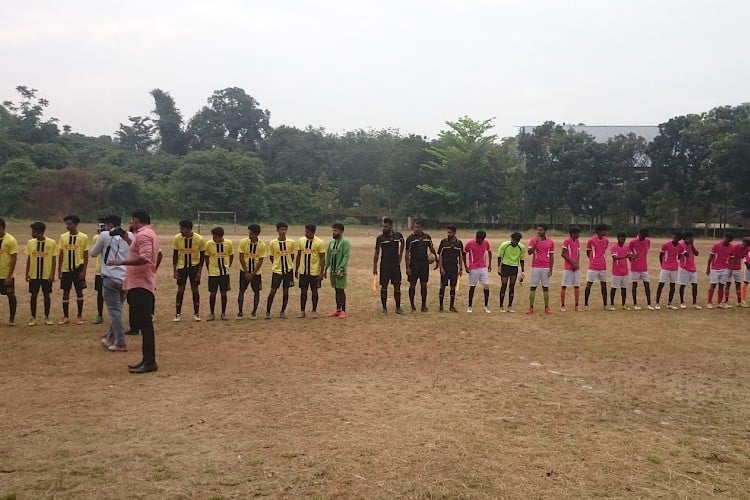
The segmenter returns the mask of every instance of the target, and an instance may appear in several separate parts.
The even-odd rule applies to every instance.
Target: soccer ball
[[[429,254],[428,257],[428,262],[431,264],[433,264],[435,261],[436,260],[434,255],[433,254]]]

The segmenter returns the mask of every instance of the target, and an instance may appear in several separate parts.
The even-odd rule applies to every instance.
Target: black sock
[[[192,293],[193,304],[194,306],[194,314],[198,316],[200,309],[200,291],[196,291]]]
[[[381,290],[380,295],[382,307],[384,310],[387,309],[387,288],[382,286]],[[395,297],[395,292],[394,295]]]
[[[215,313],[216,295],[215,293],[211,293],[210,296],[209,300],[210,314],[214,314]]]
[[[470,286],[469,290],[468,301],[468,307],[472,307],[473,303],[473,299],[475,291],[475,286]]]
[[[401,293],[400,288],[398,289],[394,289],[394,299],[396,306],[397,309],[401,309]]]
[[[484,291],[484,306],[487,307],[488,307],[489,303],[490,292],[488,288],[485,288]]]
[[[512,307],[513,302],[514,298],[515,288],[515,282],[511,282],[509,286],[508,297],[508,308]]]
[[[260,292],[254,292],[253,303],[253,308],[252,313],[254,316],[257,312],[260,300]]]
[[[440,309],[443,309],[444,304],[445,290],[445,286],[442,286],[442,284],[439,290],[439,305]]]
[[[305,311],[307,303],[307,289],[301,289],[300,292],[300,309],[303,313]]]
[[[84,301],[83,297],[77,297],[77,316],[80,317],[82,316]]]
[[[456,295],[455,291],[455,287],[451,287],[450,292],[450,306],[451,308],[455,307],[455,299]]]
[[[282,300],[282,305],[281,312],[285,312],[286,308],[288,304],[289,296],[288,287],[284,287],[283,289]]]
[[[221,295],[221,306],[222,314],[225,314],[228,300],[228,298],[226,294],[222,294],[224,295]]]
[[[30,306],[31,316],[36,318],[37,308],[38,294],[32,294],[30,298]]]
[[[312,305],[312,311],[317,311],[318,304],[319,300],[319,296],[318,291],[315,287],[312,291],[312,301],[311,299]],[[317,285],[313,285],[314,287]]]
[[[243,313],[244,303],[244,292],[240,292],[238,296],[238,313],[241,314]]]
[[[416,292],[415,287],[410,287],[408,293],[411,308],[415,310],[415,296]]]
[[[507,288],[507,281],[506,283],[502,283],[500,291],[499,296],[500,307],[502,308],[504,303],[504,300]]]
[[[425,283],[421,288],[421,307],[424,308],[426,307],[427,293],[427,287]]]

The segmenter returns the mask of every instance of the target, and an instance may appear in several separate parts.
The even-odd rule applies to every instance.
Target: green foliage
[[[42,144],[35,144],[32,146],[31,157],[32,161],[40,168],[45,168],[60,169],[70,165],[73,158],[72,154],[62,145],[54,143],[44,143]]]
[[[345,226],[355,226],[362,225],[362,223],[358,218],[348,216],[350,217],[345,217],[342,223]]]
[[[275,183],[267,186],[268,213],[270,221],[284,221],[288,223],[320,223],[325,222],[323,214],[312,190],[308,186],[290,183]]]
[[[23,216],[23,207],[26,196],[31,190],[38,178],[40,171],[29,159],[14,159],[7,162],[0,167],[0,214],[7,216]]]
[[[169,93],[157,88],[151,91],[155,104],[154,112],[158,117],[155,121],[160,137],[160,149],[168,154],[183,155],[187,152],[187,137],[182,129],[183,121],[181,113],[177,108],[173,99]]]
[[[200,210],[211,211],[235,211],[239,217],[251,220],[257,220],[267,215],[267,206],[262,163],[253,153],[232,152],[224,150],[193,152],[185,156],[181,166],[171,175],[171,190],[176,201],[176,208],[182,213],[193,213]]]

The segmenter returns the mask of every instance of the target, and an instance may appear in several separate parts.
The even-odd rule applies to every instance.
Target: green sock
[[[535,293],[536,293],[535,289],[530,289],[529,294],[529,299],[530,307],[532,307],[533,308],[535,300]]]
[[[549,290],[543,290],[543,295],[545,307],[548,307],[549,305]]]

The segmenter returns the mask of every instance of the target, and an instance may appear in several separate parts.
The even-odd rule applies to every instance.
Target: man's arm
[[[320,262],[324,262],[325,264],[326,258],[326,253],[324,252],[319,252],[319,256]],[[325,266],[321,266],[320,272],[318,277],[321,281],[324,277]]]
[[[715,255],[712,253],[710,253],[709,258],[707,263],[706,272],[707,275],[711,275],[710,274],[711,265],[715,258]]]
[[[564,261],[565,261],[575,269],[576,267],[572,260],[569,256],[569,252],[567,247],[563,246],[562,250],[561,255]]]
[[[61,244],[60,249],[58,255],[58,260],[60,264],[58,271],[58,277],[61,278],[62,276],[62,269],[63,257],[64,253]]]
[[[56,256],[52,256],[52,263],[50,277],[50,282],[54,282],[55,272],[56,270],[57,260]]]
[[[29,276],[30,264],[31,257],[28,255],[27,255],[25,271],[25,280],[28,282],[30,280]]]
[[[399,240],[399,266],[405,250],[405,241],[403,237],[403,235]]]
[[[301,248],[297,249],[296,258],[294,261],[295,265],[294,268],[294,272],[295,278],[299,279],[299,268],[298,268],[301,257]]]
[[[376,247],[374,252],[373,261],[373,275],[377,275],[377,266],[379,258],[380,250],[380,249],[376,242]]]
[[[549,275],[551,276],[553,271],[554,263],[554,255],[555,254],[551,253],[549,258],[550,262],[549,267]]]
[[[663,262],[664,256],[664,251],[660,251],[659,256],[659,260],[660,266]]]
[[[436,251],[433,244],[432,240],[430,240],[429,245],[429,249],[435,258],[435,265],[434,269],[438,269],[439,265],[437,252]]]
[[[102,252],[104,245],[104,239],[105,238],[100,235],[99,237],[91,248],[89,252],[92,257],[96,257],[100,255]]]
[[[178,279],[177,264],[178,266],[179,258],[179,252],[177,249],[173,249],[172,265],[173,271],[174,279]]]
[[[161,250],[160,249],[157,255],[157,258],[155,270],[158,271],[163,259],[163,255]]]
[[[85,279],[88,264],[89,260],[89,252],[87,249],[83,254],[83,268],[81,272],[81,279]]]
[[[16,268],[17,260],[17,253],[14,253],[10,255],[9,269],[9,273],[7,279],[8,280],[14,280],[15,266]]]
[[[520,259],[520,265],[522,274],[523,273],[525,273],[525,261],[522,259]]]
[[[488,272],[491,272],[492,264],[492,254],[491,250],[488,250]]]

